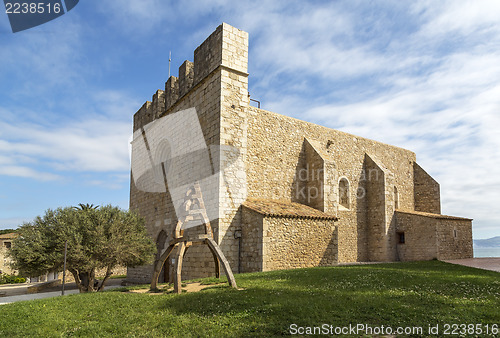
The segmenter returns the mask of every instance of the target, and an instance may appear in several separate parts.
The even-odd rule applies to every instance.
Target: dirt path
[[[217,285],[224,284],[225,283],[207,285],[203,285],[197,282],[193,282],[195,283],[190,283],[185,286],[182,287],[183,290],[186,290],[186,292],[197,292],[209,287],[212,287]],[[162,292],[152,292],[148,289],[131,290],[127,291],[130,293],[148,293],[152,295],[159,295],[164,293],[164,292],[173,291],[173,286],[164,285],[166,286],[162,287],[158,287]]]

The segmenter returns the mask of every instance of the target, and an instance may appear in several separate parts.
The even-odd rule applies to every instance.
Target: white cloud
[[[139,1],[129,0],[122,0],[118,1],[108,1],[102,2],[99,6],[101,11],[107,14],[112,21],[112,24],[126,31],[132,31],[136,33],[153,30],[152,29],[168,16],[168,7],[165,1],[157,0],[143,0]]]
[[[241,22],[251,33],[251,43],[250,52],[251,62],[266,70],[267,77],[263,77],[263,81],[284,72],[299,74],[306,77],[317,76],[324,78],[353,76],[373,72],[389,62],[379,55],[372,53],[370,44],[357,44],[353,39],[356,28],[354,15],[333,3],[324,3],[320,5],[303,3],[299,5],[295,4],[298,10],[286,11],[286,3],[278,8],[266,2],[267,7],[258,6],[242,13]]]
[[[227,8],[235,6],[234,2],[227,0],[202,0],[180,1],[148,0],[110,0],[100,3],[99,10],[106,14],[112,25],[132,38],[139,36],[144,36],[155,31],[160,31],[164,33],[167,31],[177,31],[180,24],[187,24],[191,26],[201,23],[199,17],[203,15],[212,14],[216,15],[226,12]]]
[[[0,151],[2,158],[20,155],[35,158],[45,166],[48,166],[56,170],[65,171],[70,170],[79,172],[86,171],[118,171],[127,170],[129,166],[127,141],[129,137],[131,126],[130,122],[122,122],[104,118],[98,119],[79,121],[64,125],[55,125],[48,127],[24,123],[15,124],[8,124],[0,121],[0,126],[9,140],[0,141],[2,146]],[[26,171],[19,176],[26,176],[30,173]],[[14,171],[8,171],[12,175]]]
[[[428,19],[421,29],[421,33],[426,36],[435,39],[442,39],[443,35],[452,34],[456,34],[469,35],[481,33],[491,33],[498,34],[500,27],[498,24],[498,13],[500,13],[500,2],[493,0],[481,0],[483,1],[467,0],[456,1],[450,0],[437,2],[435,1],[427,0],[413,3],[413,11],[421,17]]]
[[[2,62],[0,66],[1,73],[0,77],[7,81],[25,82],[22,89],[18,88],[15,94],[21,97],[31,94],[44,98],[41,94],[48,90],[76,85],[76,80],[81,78],[82,74],[86,74],[88,70],[84,71],[85,66],[81,59],[82,54],[80,41],[81,27],[78,21],[56,20],[47,25],[20,33],[5,35],[7,48],[0,48],[0,58]],[[36,85],[43,82],[43,86]]]
[[[21,166],[0,166],[0,175],[19,177],[30,178],[36,179],[42,181],[48,181],[59,180],[63,178],[61,176],[49,173],[36,171],[30,168]]]

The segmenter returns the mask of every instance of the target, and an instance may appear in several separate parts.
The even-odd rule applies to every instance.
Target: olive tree
[[[30,223],[26,223],[19,227],[17,232],[21,235],[14,240],[10,254],[13,261],[12,266],[25,275],[39,275],[49,271],[62,271],[64,261],[64,247],[67,240],[67,269],[73,275],[80,292],[89,292],[102,290],[106,282],[111,275],[113,268],[120,265],[133,267],[151,262],[156,249],[152,241],[146,232],[143,219],[134,212],[125,211],[113,206],[94,207],[87,204],[76,208],[68,207],[55,210],[48,209],[44,216],[38,216]],[[95,273],[97,269],[105,269],[105,276],[100,282],[95,280]]]

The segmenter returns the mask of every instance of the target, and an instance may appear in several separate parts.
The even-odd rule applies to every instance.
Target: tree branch
[[[108,266],[106,272],[106,274],[100,286],[97,291],[99,291],[103,290],[104,287],[106,282],[112,274],[112,266]]]
[[[73,269],[69,268],[68,271],[70,271],[72,274],[75,280],[75,282],[80,292],[80,293],[84,292],[84,289],[79,276],[79,272],[75,269]]]

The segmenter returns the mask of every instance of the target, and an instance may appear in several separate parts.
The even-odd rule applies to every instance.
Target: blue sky
[[[442,213],[474,218],[474,238],[485,238],[500,235],[500,44],[499,1],[269,1],[239,2],[224,0],[200,1],[126,0],[82,1],[70,12],[46,24],[15,34],[11,32],[6,13],[0,17],[0,228],[15,227],[50,208],[81,203],[112,204],[128,208],[130,167],[128,146],[132,131],[132,115],[158,89],[163,88],[168,75],[168,53],[172,51],[172,74],[177,76],[177,68],[186,59],[193,60],[193,50],[223,21],[250,33],[249,67],[250,95],[262,102],[262,108],[416,151],[418,161],[441,185]]]

